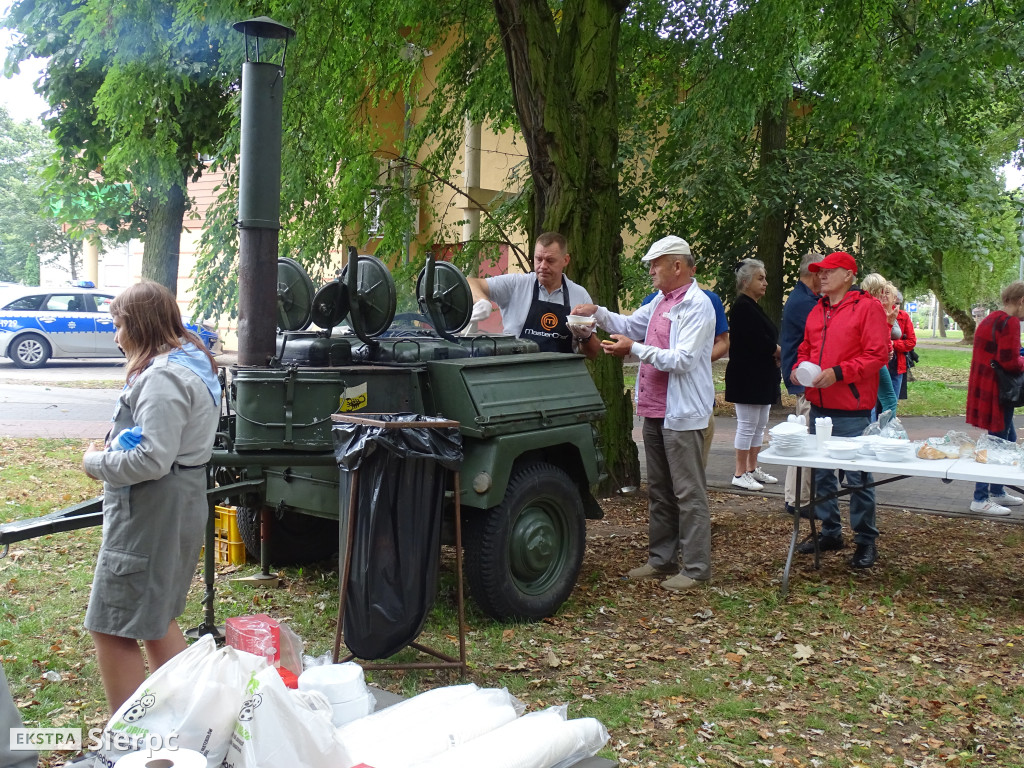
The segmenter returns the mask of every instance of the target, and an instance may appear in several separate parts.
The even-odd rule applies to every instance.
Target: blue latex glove
[[[142,437],[142,429],[139,425],[122,430],[115,439],[112,444],[111,448],[119,448],[123,450],[130,450],[136,447],[141,443]]]

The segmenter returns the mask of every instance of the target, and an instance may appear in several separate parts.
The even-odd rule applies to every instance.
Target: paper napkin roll
[[[151,751],[144,749],[126,755],[115,762],[115,768],[207,768],[207,758],[200,752],[188,749],[166,749]]]

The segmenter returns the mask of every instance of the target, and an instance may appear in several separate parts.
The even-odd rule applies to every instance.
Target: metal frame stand
[[[215,565],[215,507],[218,499],[209,492],[213,487],[213,475],[208,465],[207,469],[208,491],[208,517],[206,522],[203,567],[205,590],[202,604],[205,608],[203,622],[197,626],[186,630],[184,634],[194,640],[208,634],[213,635],[215,640],[219,644],[225,640],[224,626],[216,624],[214,605],[216,592],[215,585],[216,572]]]
[[[460,474],[457,470],[454,474],[454,511],[459,659],[414,641],[409,642],[406,646],[438,660],[434,662],[374,662],[361,664],[364,670],[457,669],[463,678],[467,673],[462,544],[461,527]],[[340,652],[343,634],[344,615],[353,548],[360,470],[355,470],[352,475],[348,504],[346,552],[344,568],[339,569],[340,590],[337,623],[333,652],[333,663],[350,661],[356,658],[352,653],[340,659]],[[419,428],[447,428],[460,426],[457,421],[400,422],[384,422],[367,418],[335,415],[335,420],[382,427],[386,429]]]
[[[816,508],[818,504],[833,499],[837,499],[850,495],[853,491],[876,487],[905,479],[910,475],[900,475],[855,486],[845,487],[841,485],[837,491],[820,497],[816,496],[816,486],[813,468],[796,466],[796,495],[793,516],[793,531],[780,589],[780,598],[784,600],[787,596],[791,566],[799,536],[802,512],[809,512],[809,521],[815,556],[813,569],[820,570],[820,554],[816,529]],[[810,498],[805,505],[801,501],[801,488],[802,474],[805,469],[811,472],[810,489]],[[944,482],[952,482],[945,479]]]

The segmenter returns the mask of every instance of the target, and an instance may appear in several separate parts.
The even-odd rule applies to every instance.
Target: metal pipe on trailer
[[[245,366],[265,366],[275,353],[276,348],[277,300],[277,264],[280,223],[280,192],[284,73],[284,63],[288,40],[294,37],[296,31],[264,16],[236,23],[233,28],[245,35],[246,60],[242,69],[238,215],[239,241],[239,320],[238,324],[239,364]],[[280,64],[261,60],[260,40],[284,40]],[[250,37],[255,43],[255,60],[250,59]]]

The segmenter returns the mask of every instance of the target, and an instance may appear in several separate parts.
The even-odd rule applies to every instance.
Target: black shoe
[[[818,548],[820,552],[840,550],[844,548],[844,542],[842,536],[829,536],[822,534],[818,534]],[[797,547],[797,552],[804,554],[812,554],[815,550],[814,541],[809,537]]]
[[[851,567],[862,569],[872,567],[875,563],[877,559],[877,548],[873,541],[868,543],[857,543],[854,555],[851,561]]]
[[[792,517],[795,511],[795,506],[787,502],[784,502],[784,513],[789,516]],[[809,509],[805,507],[806,508],[801,509],[800,516],[803,519],[813,519]]]

